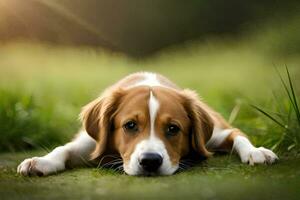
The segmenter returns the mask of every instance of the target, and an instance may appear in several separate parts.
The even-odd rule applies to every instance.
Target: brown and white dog
[[[196,93],[187,89],[181,89],[166,78],[158,74],[143,72],[129,75],[104,91],[102,95],[88,104],[82,109],[81,116],[84,128],[73,141],[57,148],[45,156],[26,159],[19,165],[17,171],[23,175],[48,175],[64,170],[69,166],[73,167],[104,158],[108,155],[120,155],[124,171],[129,175],[171,175],[178,170],[181,159],[187,156],[193,152],[200,157],[209,157],[214,151],[225,151],[229,152],[233,149],[239,156],[242,162],[252,165],[263,163],[272,163],[279,158],[271,151],[262,147],[256,148],[239,129],[231,127],[220,115],[199,99]]]

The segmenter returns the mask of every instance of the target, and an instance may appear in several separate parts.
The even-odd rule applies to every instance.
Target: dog
[[[187,89],[182,89],[162,75],[148,72],[139,72],[127,76],[105,90],[100,96],[83,107],[80,116],[83,126],[82,130],[78,133],[74,140],[62,146],[56,148],[45,156],[26,159],[18,166],[17,172],[25,176],[35,175],[44,176],[62,171],[68,168],[88,164],[111,163],[115,156],[119,156],[118,163],[122,163],[120,167],[127,175],[171,175],[180,169],[180,160],[190,155],[197,159],[210,157],[215,152],[236,152],[243,163],[247,163],[251,165],[264,163],[269,164],[274,163],[278,158],[275,153],[263,147],[256,148],[242,131],[229,125],[220,114],[215,111],[202,101],[194,91]]]

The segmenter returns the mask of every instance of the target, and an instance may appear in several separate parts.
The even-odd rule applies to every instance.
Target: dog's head
[[[213,130],[213,125],[212,120],[195,93],[189,90],[178,91],[171,88],[139,86],[128,89],[115,88],[106,92],[99,98],[93,101],[83,108],[81,115],[84,127],[89,135],[94,138],[97,142],[96,148],[92,154],[92,158],[100,157],[106,152],[116,152],[122,157],[124,170],[128,175],[169,175],[174,173],[179,167],[180,158],[187,156],[192,150],[205,157],[209,156],[210,152],[205,147],[205,139]]]

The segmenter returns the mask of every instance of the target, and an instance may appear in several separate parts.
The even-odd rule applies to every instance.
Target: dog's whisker
[[[115,172],[120,173],[120,172],[124,172],[124,170],[123,165],[120,165],[120,166],[113,168],[109,168],[111,169]]]
[[[186,169],[190,167],[182,164],[179,164],[179,167]]]
[[[179,162],[179,165],[182,166],[186,167],[190,167],[190,165],[182,162]]]
[[[122,162],[117,162],[113,163],[108,163],[102,166],[103,168],[110,167],[108,168],[113,168],[114,166],[122,164]]]
[[[112,161],[120,160],[121,162],[122,158],[118,155],[108,154],[109,155],[104,155],[99,162],[97,166],[97,168],[101,168],[101,165],[105,158],[116,158]]]
[[[108,162],[102,165],[102,167],[106,167],[112,165],[113,166],[118,164],[122,164],[124,162],[122,160],[118,161],[113,160],[115,161]]]
[[[115,169],[120,172],[124,172],[124,167],[122,165],[118,167]]]
[[[193,160],[189,159],[183,159],[179,161],[182,163],[186,163],[184,164],[193,165],[197,163]]]

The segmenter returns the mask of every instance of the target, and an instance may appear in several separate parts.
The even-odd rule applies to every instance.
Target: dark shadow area
[[[225,35],[236,37],[244,26],[252,25],[269,18],[273,18],[277,16],[281,16],[295,12],[299,6],[299,1],[293,0],[286,1],[264,0],[260,1],[256,0],[239,1],[239,0],[224,1],[214,0],[209,1],[205,0],[200,1],[198,0],[182,1],[178,0],[166,0],[162,1],[158,0],[151,1],[145,0],[88,0],[84,1],[76,0],[30,0],[26,1],[20,0],[6,0],[0,2],[0,41],[6,41],[20,39],[25,39],[43,41],[59,44],[97,46],[102,46],[114,51],[120,51],[135,57],[145,57],[165,47],[191,40],[198,39],[202,40],[209,36],[214,35],[220,36]]]

